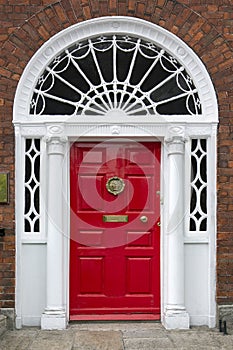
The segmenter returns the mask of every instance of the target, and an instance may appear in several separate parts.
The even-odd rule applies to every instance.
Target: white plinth
[[[66,329],[67,325],[67,321],[65,313],[57,314],[49,314],[43,313],[41,317],[41,329],[46,330],[62,330]]]
[[[163,320],[163,324],[165,328],[169,330],[174,329],[189,329],[190,325],[190,321],[188,313],[186,311],[180,312],[179,310],[179,312],[168,310],[170,311],[165,312],[165,314]]]

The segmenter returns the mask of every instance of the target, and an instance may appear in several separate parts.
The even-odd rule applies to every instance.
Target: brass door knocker
[[[113,177],[108,179],[107,184],[106,182],[106,187],[108,191],[108,192],[116,196],[122,192],[123,192],[125,185],[124,180],[116,176]]]

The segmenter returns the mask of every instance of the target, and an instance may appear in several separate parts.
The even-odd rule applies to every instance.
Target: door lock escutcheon
[[[142,216],[141,215],[140,220],[142,223],[146,223],[148,220],[147,216]]]

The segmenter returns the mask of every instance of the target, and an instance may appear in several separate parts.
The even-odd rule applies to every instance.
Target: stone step
[[[0,337],[7,329],[7,317],[4,315],[0,315]]]

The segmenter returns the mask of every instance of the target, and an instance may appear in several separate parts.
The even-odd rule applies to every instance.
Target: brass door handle
[[[146,223],[148,220],[147,216],[142,216],[141,215],[140,220],[142,223]]]

